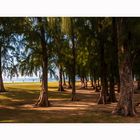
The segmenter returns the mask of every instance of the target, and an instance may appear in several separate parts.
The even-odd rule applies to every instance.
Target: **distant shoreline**
[[[36,83],[40,82],[40,79],[38,78],[17,78],[15,79],[10,79],[12,80],[8,79],[4,79],[3,82],[6,83]],[[49,82],[58,82],[56,81],[58,80],[54,79],[49,78],[48,81]]]

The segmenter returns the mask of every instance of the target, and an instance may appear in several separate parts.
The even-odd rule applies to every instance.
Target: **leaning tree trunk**
[[[60,66],[59,73],[59,86],[58,91],[64,91],[64,89],[62,83],[62,66]]]
[[[42,18],[38,18],[38,19],[40,26],[40,33],[41,33],[40,37],[41,41],[42,57],[42,90],[41,90],[39,98],[36,104],[34,105],[41,107],[48,107],[50,104],[48,100],[48,52],[47,45],[45,39],[45,30],[42,22]]]
[[[2,75],[2,69],[1,56],[1,46],[0,49],[0,92],[5,92],[6,91],[4,87]]]

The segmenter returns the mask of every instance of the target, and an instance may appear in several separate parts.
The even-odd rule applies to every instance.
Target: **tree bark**
[[[81,77],[81,89],[85,89],[85,86],[84,77]]]
[[[137,83],[137,88],[139,91],[140,87],[140,80],[138,80]]]
[[[76,68],[76,59],[75,46],[74,35],[74,31],[73,20],[71,17],[71,28],[72,34],[71,32],[72,44],[72,54],[73,58],[71,59],[73,59],[72,63],[73,61],[72,72],[72,96],[71,100],[74,101],[76,100],[76,91],[75,82]]]
[[[114,79],[115,75],[115,71],[116,67],[118,70],[118,51],[117,47],[118,49],[117,40],[116,25],[115,18],[112,18],[112,47],[110,49],[110,59],[111,57],[110,62],[110,76],[109,74],[110,88],[109,97],[108,101],[111,102],[117,102],[117,100],[115,94],[114,85],[115,87],[115,81]],[[119,74],[117,69],[117,79],[119,79],[118,76],[119,78]]]
[[[106,74],[106,66],[105,65],[107,64],[104,64],[104,67],[103,65],[101,69],[102,69],[101,83],[101,89],[100,96],[98,100],[98,104],[106,104],[107,102],[108,86],[108,84]]]
[[[91,82],[91,86],[93,89],[94,90],[95,90],[96,84],[96,83],[93,78],[94,77],[90,77]]]
[[[88,80],[86,76],[85,78],[85,82],[84,80],[85,86],[86,89],[88,86]]]
[[[114,84],[115,86],[114,81],[114,75],[112,73],[110,76],[110,85],[109,83],[110,87],[109,96],[108,102],[117,102],[117,100],[115,95]],[[113,72],[113,69],[112,70]]]
[[[95,80],[94,79],[95,87],[95,92],[99,92],[101,89],[100,83],[99,82],[99,78],[97,81],[97,85]]]
[[[58,91],[64,91],[64,89],[62,83],[62,66],[60,66],[59,71],[59,86]]]
[[[106,104],[107,102],[107,98],[106,98],[108,93],[108,89],[107,76],[107,66],[105,62],[104,46],[103,43],[104,45],[104,40],[102,35],[101,33],[100,40],[100,61],[101,65],[100,63],[101,75],[101,89],[100,96],[98,100],[98,104]]]
[[[2,75],[2,67],[1,56],[2,58],[1,53],[1,45],[0,48],[0,92],[5,92],[6,91],[4,87]]]
[[[63,78],[63,86],[67,86],[65,76],[65,72],[64,71],[62,72]]]
[[[68,77],[68,89],[72,88],[71,83],[71,79],[69,75]]]
[[[43,25],[42,18],[38,18],[38,21],[40,25],[40,37],[41,41],[42,57],[42,90],[41,90],[39,98],[36,104],[34,105],[41,107],[46,107],[50,106],[50,104],[48,98],[48,52],[47,45],[45,39],[45,30]]]
[[[94,82],[94,85],[93,90],[94,88],[96,92],[97,86],[96,82],[97,78],[95,69],[93,69],[93,74],[94,74],[93,78]]]
[[[132,69],[132,65],[130,55],[130,49],[129,51],[130,45],[129,47],[131,38],[130,36],[126,36],[128,33],[128,31],[126,27],[127,26],[127,22],[126,18],[118,18],[117,21],[118,29],[117,27],[118,33],[118,40],[119,46],[118,44],[119,54],[119,58],[120,62],[119,66],[120,82],[120,97],[118,103],[116,107],[112,113],[126,116],[133,116],[137,113],[136,112],[133,101],[134,87],[133,82]],[[129,37],[124,39],[122,36],[124,36]]]
[[[130,61],[129,55],[127,54],[124,59],[122,64],[120,68],[120,96],[118,103],[115,109],[115,110],[111,113],[116,114],[127,116],[134,116],[136,113],[134,107],[133,101],[134,87],[133,83],[132,70],[131,66]]]
[[[114,59],[115,63],[114,61],[115,66],[114,70],[115,68],[115,70],[117,82],[117,90],[119,94],[120,90],[120,83],[119,68],[119,63],[118,59],[119,61],[118,54],[118,36],[119,38],[117,28],[116,18],[114,16],[112,19],[112,26],[113,30],[112,28],[113,32],[113,46],[115,51],[114,55]]]
[[[95,87],[94,86],[93,79],[91,79],[91,86],[94,90]]]

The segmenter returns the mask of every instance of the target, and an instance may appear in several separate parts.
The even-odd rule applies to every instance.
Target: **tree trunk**
[[[0,92],[5,92],[6,91],[4,87],[2,75],[1,68],[0,69]]]
[[[91,86],[93,89],[94,90],[95,90],[96,84],[96,82],[94,82],[93,77],[90,77],[91,82]]]
[[[59,86],[58,91],[64,91],[64,89],[62,83],[62,66],[60,66],[59,71]]]
[[[106,74],[106,66],[105,66],[107,64],[104,64],[104,66],[103,65],[101,69],[102,69],[101,85],[101,91],[100,96],[98,100],[98,104],[106,104],[107,102],[108,86],[108,84]]]
[[[111,73],[110,78],[110,86],[109,97],[108,102],[117,102],[117,100],[115,95],[114,84],[115,86],[114,81],[114,77]]]
[[[38,21],[40,25],[40,33],[41,33],[40,37],[41,41],[42,57],[42,90],[41,90],[39,98],[36,104],[34,105],[41,107],[46,107],[50,106],[50,104],[48,100],[48,52],[47,45],[45,39],[45,30],[43,25],[42,18],[38,18]]]
[[[117,106],[113,112],[111,113],[116,114],[127,116],[134,116],[136,114],[135,111],[133,101],[134,87],[133,83],[132,70],[131,66],[130,61],[129,55],[127,54],[124,59],[122,64],[120,68],[120,96]]]
[[[84,77],[81,77],[81,88],[84,89],[85,89]]]
[[[134,105],[133,101],[134,87],[133,82],[132,69],[132,65],[130,55],[130,49],[129,51],[130,45],[131,36],[126,36],[128,33],[128,31],[126,27],[127,25],[127,18],[118,18],[117,22],[118,38],[119,36],[118,41],[119,45],[118,46],[119,52],[120,68],[119,66],[120,82],[120,97],[118,103],[116,107],[112,113],[126,116],[134,116],[136,114]],[[124,36],[129,37],[124,39],[122,36]]]
[[[88,86],[88,80],[85,76],[85,82],[84,80],[85,85],[84,83],[86,89]]]
[[[140,80],[138,78],[137,84],[137,88],[139,91],[140,87]]]
[[[113,38],[113,45],[115,53],[114,54],[114,59],[115,63],[114,61],[115,66],[114,64],[115,68],[114,67],[117,81],[117,90],[119,94],[120,90],[120,83],[119,68],[119,64],[118,59],[119,61],[118,56],[118,36],[119,38],[117,31],[117,26],[116,19],[114,16],[112,19],[113,36],[112,34]]]
[[[117,70],[118,68],[118,60],[117,62],[118,58],[118,54],[115,53],[118,53],[117,44],[117,40],[116,35],[117,37],[116,29],[115,18],[112,18],[112,47],[110,49],[110,59],[111,57],[110,64],[110,73],[109,77],[110,83],[110,88],[109,97],[108,101],[111,102],[117,102],[117,99],[116,99],[114,87],[115,87],[115,81],[114,81],[116,65],[117,65]],[[117,75],[119,75],[118,73],[118,69],[117,71]]]
[[[120,92],[120,78],[117,84],[117,86],[118,90],[117,90],[119,94]]]
[[[68,77],[68,89],[72,88],[71,83],[71,79],[69,75]]]
[[[99,80],[98,78],[97,83],[95,86],[95,92],[99,92],[101,89],[100,82],[99,84]],[[96,82],[94,79],[94,84]]]
[[[101,89],[100,96],[98,100],[98,104],[106,104],[107,103],[107,99],[106,98],[108,93],[108,89],[107,76],[107,66],[105,62],[104,46],[103,43],[104,45],[104,40],[101,34],[100,41],[100,59],[101,65],[100,63],[101,75]]]
[[[63,86],[67,86],[65,78],[65,72],[63,71],[62,75],[63,73]]]
[[[1,45],[0,48],[0,92],[5,92],[6,91],[4,87],[2,75],[2,67],[1,56],[2,58],[1,53]]]
[[[96,92],[97,86],[96,82],[97,78],[95,69],[93,69],[93,72],[94,76],[92,77],[94,82],[94,85],[93,90],[94,88]]]
[[[76,93],[75,82],[76,68],[76,58],[75,47],[74,34],[73,20],[71,17],[71,27],[72,35],[71,33],[72,39],[72,54],[73,58],[71,59],[73,59],[72,63],[73,61],[72,70],[72,99],[70,100],[75,101],[76,99]]]
[[[94,86],[93,79],[91,79],[91,86],[94,90],[95,87]]]
[[[99,90],[101,90],[100,79],[98,78],[97,82],[98,84],[97,85]]]

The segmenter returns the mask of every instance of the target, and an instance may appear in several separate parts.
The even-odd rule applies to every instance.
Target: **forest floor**
[[[34,108],[33,105],[37,100],[39,95],[40,89],[40,83],[10,83],[5,84],[6,90],[9,92],[1,93],[0,94],[0,122],[4,122],[27,123],[136,123],[136,122],[140,123],[140,107],[137,107],[137,112],[138,110],[137,116],[133,117],[126,117],[114,115],[110,114],[116,105],[116,103],[109,104],[103,105],[99,105],[96,103],[99,96],[99,92],[96,92],[90,88],[86,89],[80,89],[79,85],[78,87],[77,85],[77,96],[79,100],[79,101],[72,102],[70,99],[71,99],[71,90],[67,89],[63,92],[58,92],[57,89],[58,84],[55,82],[51,83],[49,83],[49,99],[51,103],[51,107],[46,108],[44,107]],[[136,91],[138,92],[134,96],[136,102],[140,102],[140,91]]]

